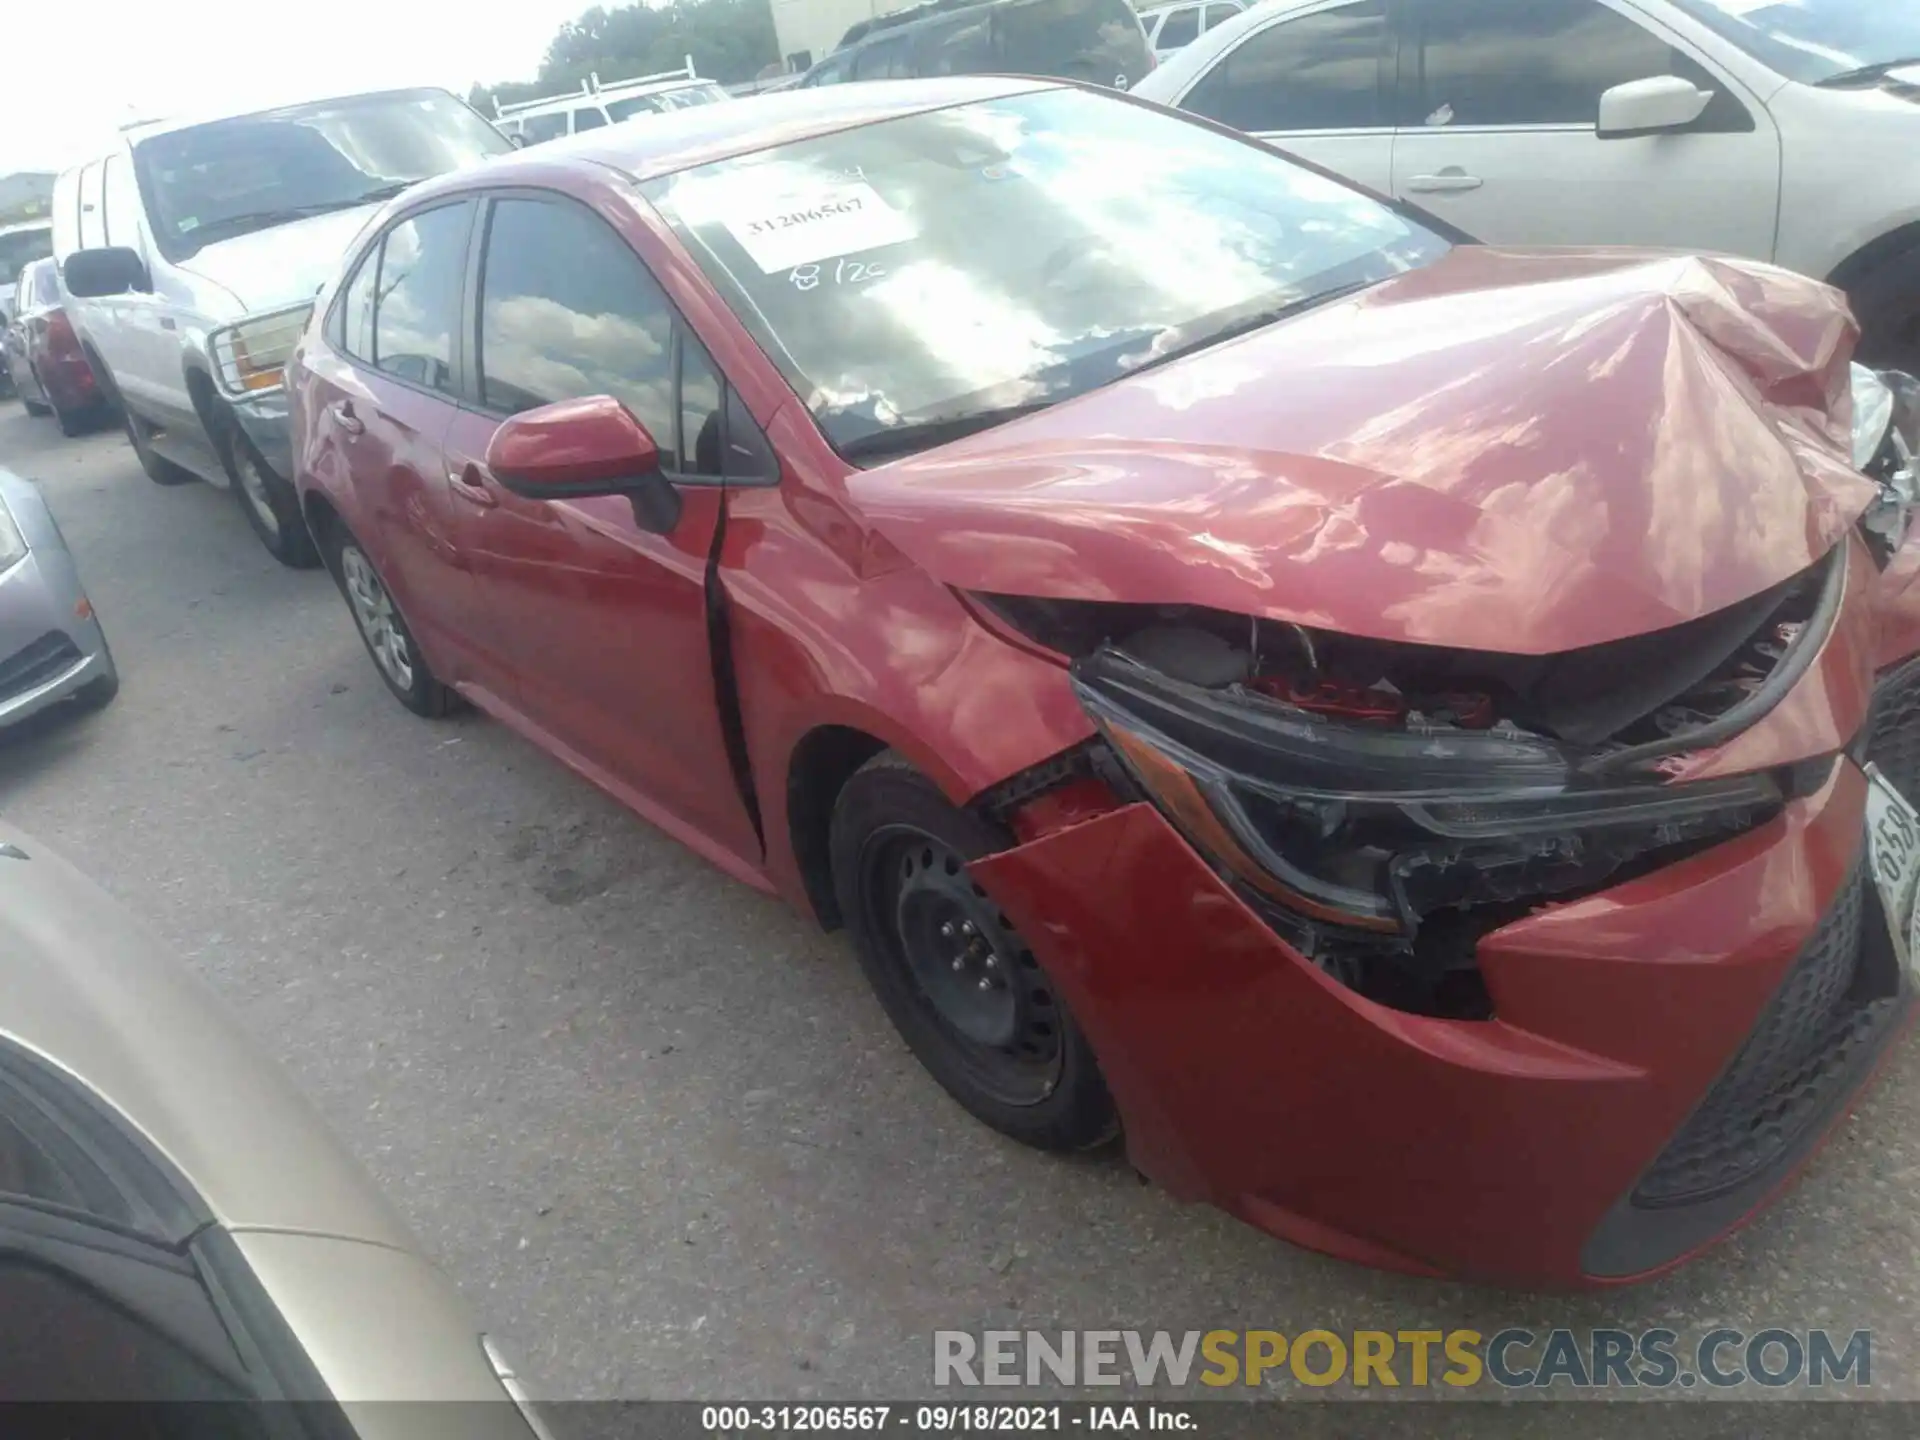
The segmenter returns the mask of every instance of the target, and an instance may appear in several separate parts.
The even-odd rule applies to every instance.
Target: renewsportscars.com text
[[[1289,1382],[1312,1387],[1467,1387],[1608,1389],[1871,1386],[1872,1333],[1771,1327],[1752,1331],[1718,1328],[1685,1341],[1671,1329],[1503,1330],[1488,1336],[1474,1330],[1234,1331],[938,1331],[933,1336],[933,1383],[940,1387],[1022,1386],[1253,1387]]]

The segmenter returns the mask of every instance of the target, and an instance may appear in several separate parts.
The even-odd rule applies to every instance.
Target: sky
[[[119,124],[131,119],[249,109],[359,91],[413,85],[442,85],[463,96],[470,83],[532,78],[554,33],[596,0],[328,0],[302,5],[245,3],[235,0],[54,0],[28,32],[44,35],[51,43],[11,48],[0,89],[0,176],[23,169],[56,171],[104,149]]]

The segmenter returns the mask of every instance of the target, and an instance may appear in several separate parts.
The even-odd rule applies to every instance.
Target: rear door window
[[[1214,3],[1206,5],[1204,13],[1204,29],[1209,31],[1225,23],[1241,13],[1240,7],[1229,4]]]
[[[80,244],[82,248],[97,248],[106,244],[105,217],[103,186],[103,161],[94,161],[85,166],[81,174],[79,190],[80,216]]]
[[[525,116],[522,123],[524,138],[528,144],[537,144],[565,137],[568,132],[568,120],[564,113]]]
[[[471,207],[466,202],[438,207],[404,219],[388,231],[382,244],[372,322],[372,364],[386,374],[449,395],[457,394],[455,339],[458,329]]]
[[[991,8],[998,68],[1011,72],[1076,79],[1105,85],[1124,84],[1144,74],[1149,54],[1137,14],[1125,0],[1014,0]]]
[[[1199,34],[1199,10],[1195,8],[1185,8],[1169,12],[1165,15],[1155,41],[1156,47],[1163,50],[1177,49],[1192,43]]]
[[[607,118],[604,112],[597,107],[580,107],[572,111],[573,131],[576,134],[607,125]]]
[[[1241,130],[1257,133],[1370,129],[1391,124],[1383,94],[1383,60],[1388,36],[1383,0],[1359,0],[1355,3],[1276,23],[1252,33],[1221,57],[1181,102],[1182,108]]]
[[[853,61],[854,79],[865,80],[914,77],[911,36],[895,35],[878,40],[857,52]]]

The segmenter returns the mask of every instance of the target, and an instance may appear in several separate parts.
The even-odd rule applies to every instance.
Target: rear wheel
[[[884,752],[855,773],[837,799],[831,826],[831,856],[839,904],[869,982],[903,1038],[936,1080],[977,1118],[1018,1141],[1049,1150],[1080,1150],[1100,1145],[1118,1133],[1118,1117],[1090,1047],[1049,977],[1006,916],[968,870],[969,861],[1004,846],[1005,840],[981,820],[952,806],[934,785],[895,752]]]
[[[243,516],[268,551],[283,564],[295,569],[311,569],[320,563],[320,555],[299,508],[298,499],[291,484],[277,474],[243,433],[230,426],[225,441],[234,484],[232,488]]]
[[[331,567],[366,647],[387,687],[408,710],[427,718],[439,718],[453,709],[457,696],[433,675],[382,579],[356,539],[342,529],[335,530]]]
[[[1882,264],[1848,286],[1850,304],[1863,329],[1857,358],[1870,365],[1920,371],[1920,248]]]

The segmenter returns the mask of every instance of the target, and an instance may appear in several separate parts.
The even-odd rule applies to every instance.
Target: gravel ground
[[[931,1331],[944,1328],[1403,1328],[1815,1326],[1874,1329],[1874,1392],[1920,1399],[1914,1344],[1920,1253],[1920,1047],[1909,1045],[1791,1196],[1746,1232],[1676,1276],[1620,1294],[1525,1296],[1376,1274],[1284,1246],[1214,1212],[1174,1203],[1114,1157],[1064,1161],[1023,1151],[972,1122],[927,1079],[888,1027],[840,939],[725,878],[496,725],[472,715],[433,725],[408,716],[383,690],[324,574],[287,572],[262,552],[226,492],[150,485],[117,431],[68,442],[9,402],[0,407],[0,462],[40,481],[80,561],[122,667],[124,690],[105,714],[35,728],[0,744],[0,807],[85,867],[152,923],[242,1014],[356,1150],[491,1327],[506,1334],[551,1396],[905,1398],[930,1390]]]

